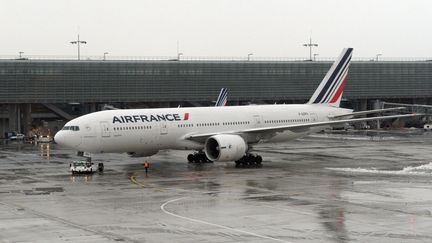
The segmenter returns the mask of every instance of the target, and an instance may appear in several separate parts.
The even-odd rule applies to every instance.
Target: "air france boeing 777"
[[[68,122],[55,136],[55,140],[58,144],[75,149],[79,151],[97,153],[120,153],[125,152],[133,156],[151,156],[161,150],[169,149],[182,150],[194,150],[198,152],[188,155],[189,162],[196,162],[209,160],[214,162],[227,161],[234,161],[238,164],[260,164],[262,160],[261,156],[252,153],[252,145],[263,142],[278,142],[290,140],[320,131],[331,126],[354,122],[415,116],[415,114],[396,115],[367,118],[352,118],[358,114],[365,115],[365,111],[356,113],[352,110],[339,107],[353,50],[352,48],[345,48],[331,67],[310,99],[306,104],[289,104],[212,107],[144,109],[129,109],[100,111],[79,117]],[[373,113],[379,111],[367,111],[366,113]]]

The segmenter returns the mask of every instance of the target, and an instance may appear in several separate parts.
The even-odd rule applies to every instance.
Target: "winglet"
[[[308,102],[308,104],[330,104],[328,105],[339,107],[341,99],[345,84],[345,82],[348,72],[350,62],[352,56],[353,48],[345,48],[342,52],[338,58],[333,64]]]

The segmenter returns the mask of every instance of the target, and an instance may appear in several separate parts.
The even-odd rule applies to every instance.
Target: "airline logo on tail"
[[[342,53],[334,63],[328,72],[311,98],[308,103],[311,104],[328,104],[339,107],[346,79],[348,72],[350,62],[352,56],[353,48],[347,48],[342,51]]]
[[[220,92],[217,100],[215,106],[225,106],[227,102],[227,98],[228,92],[227,88],[222,88]]]

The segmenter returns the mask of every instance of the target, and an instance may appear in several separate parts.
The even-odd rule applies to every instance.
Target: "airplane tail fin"
[[[228,91],[227,88],[222,88],[220,92],[217,100],[215,106],[225,106],[227,102]]]
[[[353,48],[345,48],[342,52],[338,58],[333,64],[308,102],[308,104],[330,104],[328,105],[339,107],[343,92],[351,58],[352,56]]]

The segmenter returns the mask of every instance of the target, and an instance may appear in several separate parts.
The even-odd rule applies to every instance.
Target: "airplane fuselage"
[[[79,117],[67,123],[64,129],[57,133],[56,140],[76,149],[82,151],[97,153],[126,152],[141,153],[145,155],[151,155],[162,149],[195,150],[203,150],[203,143],[186,139],[188,135],[207,133],[231,133],[251,128],[276,127],[285,125],[324,121],[328,121],[331,115],[349,114],[352,110],[317,104],[302,104],[300,105],[260,105],[216,107],[172,108],[111,110],[96,112]],[[257,138],[251,137],[246,138],[248,144],[253,144],[259,142],[277,142],[289,140],[304,136],[310,133],[319,131],[326,127],[315,127],[296,131],[286,131],[278,133],[271,133]],[[67,141],[63,141],[63,137],[67,137]]]

